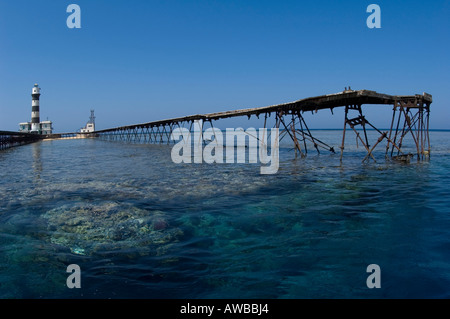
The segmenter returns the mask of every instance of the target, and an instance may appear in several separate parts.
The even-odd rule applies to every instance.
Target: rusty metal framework
[[[299,100],[294,102],[257,108],[253,108],[190,116],[121,127],[98,131],[90,135],[109,141],[118,141],[140,143],[171,144],[170,137],[174,129],[183,127],[191,130],[195,121],[201,121],[208,124],[214,129],[213,122],[222,119],[242,116],[264,118],[263,128],[268,128],[268,118],[274,115],[274,127],[280,128],[280,140],[287,136],[292,140],[296,156],[306,157],[309,144],[320,154],[321,149],[335,154],[335,148],[313,136],[303,116],[305,112],[317,112],[324,109],[329,109],[333,114],[333,109],[339,107],[345,108],[345,114],[340,156],[342,162],[345,146],[346,133],[350,128],[356,136],[357,142],[362,144],[366,152],[363,161],[376,160],[374,150],[383,141],[387,142],[385,158],[407,160],[416,155],[418,161],[429,158],[431,149],[429,134],[429,119],[432,96],[426,93],[410,96],[393,96],[366,90],[346,90],[342,92]],[[393,105],[393,112],[390,130],[382,132],[365,118],[362,107],[364,104],[381,105]],[[403,146],[405,141],[409,136],[415,144],[415,154],[404,150]],[[377,132],[378,138],[373,145],[370,144],[367,132],[369,130]]]
[[[431,149],[429,130],[429,124],[431,96],[427,102],[419,96],[415,96],[414,99],[398,99],[394,102],[392,122],[389,137],[390,141],[392,137],[392,142],[388,143],[386,149],[386,156],[388,156],[390,144],[391,146],[390,156],[392,157],[396,149],[398,157],[401,153],[401,150],[404,139],[409,133],[415,143],[418,160],[423,160],[430,157]],[[393,128],[396,121],[395,130]],[[403,119],[403,125],[400,125],[402,121]]]
[[[345,108],[345,117],[340,159],[342,162],[347,125],[353,130],[357,138],[368,152],[362,161],[365,161],[371,158],[376,161],[372,151],[385,139],[387,141],[385,157],[405,161],[409,161],[415,154],[418,161],[429,158],[431,149],[429,134],[429,117],[430,113],[431,95],[422,95],[402,97],[396,97],[394,101],[393,111],[391,125],[388,132],[383,132],[378,129],[367,120],[363,114],[361,105],[347,105]],[[416,150],[416,154],[404,152],[402,148],[405,139],[408,135],[412,137]],[[368,126],[379,133],[378,139],[372,147],[369,143],[366,127]],[[349,119],[349,112],[358,112],[355,117]],[[361,126],[362,135],[355,128]]]

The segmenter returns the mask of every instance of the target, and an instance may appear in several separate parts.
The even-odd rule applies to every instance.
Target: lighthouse
[[[41,133],[40,116],[39,111],[40,111],[39,107],[40,89],[38,85],[36,83],[32,89],[32,103],[31,124],[31,132],[34,132],[39,134]]]
[[[45,135],[52,134],[52,122],[47,120],[40,122],[40,107],[39,103],[40,97],[40,89],[38,84],[34,84],[34,86],[32,89],[32,103],[31,122],[25,122],[19,123],[19,127],[20,127],[19,131],[21,132],[38,134]]]

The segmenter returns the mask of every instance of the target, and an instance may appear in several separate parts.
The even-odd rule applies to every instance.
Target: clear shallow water
[[[279,174],[260,176],[258,164],[172,164],[169,146],[126,144],[93,140],[46,141],[0,152],[0,298],[450,298],[450,186],[450,132],[431,132],[432,149],[432,161],[412,164],[384,163],[382,146],[376,156],[380,163],[361,164],[361,149],[356,149],[352,137],[348,138],[343,165],[339,167],[339,155],[309,153],[308,158],[295,160],[292,151],[282,148]],[[81,267],[82,289],[68,289],[66,267],[75,263]],[[366,267],[374,263],[381,266],[381,289],[368,289]],[[315,131],[318,137],[338,148],[342,132],[332,131]]]

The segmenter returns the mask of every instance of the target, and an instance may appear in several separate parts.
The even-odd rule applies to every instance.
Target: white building
[[[37,133],[40,134],[45,135],[52,134],[53,129],[51,121],[41,121],[43,122],[39,122],[37,129]],[[32,131],[32,123],[30,122],[22,122],[24,123],[19,123],[19,130],[20,132],[29,133],[34,132],[36,131]]]
[[[95,131],[95,121],[94,110],[91,110],[91,114],[89,122],[87,122],[86,126],[83,128],[81,128],[81,133],[90,133]]]

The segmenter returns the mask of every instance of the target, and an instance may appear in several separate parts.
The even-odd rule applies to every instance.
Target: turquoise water
[[[431,132],[432,154],[430,162],[404,164],[384,162],[382,146],[376,156],[378,163],[362,164],[362,148],[356,149],[353,137],[348,138],[343,165],[339,166],[339,155],[309,153],[306,159],[295,159],[293,150],[282,147],[280,169],[276,175],[261,175],[258,164],[173,164],[170,158],[170,147],[165,145],[139,145],[88,139],[45,141],[0,152],[0,298],[450,298],[450,132]],[[381,269],[381,289],[369,289],[366,285],[368,264],[378,264]],[[81,289],[68,289],[66,267],[75,263],[81,267]],[[318,137],[339,149],[341,131],[315,131]]]

